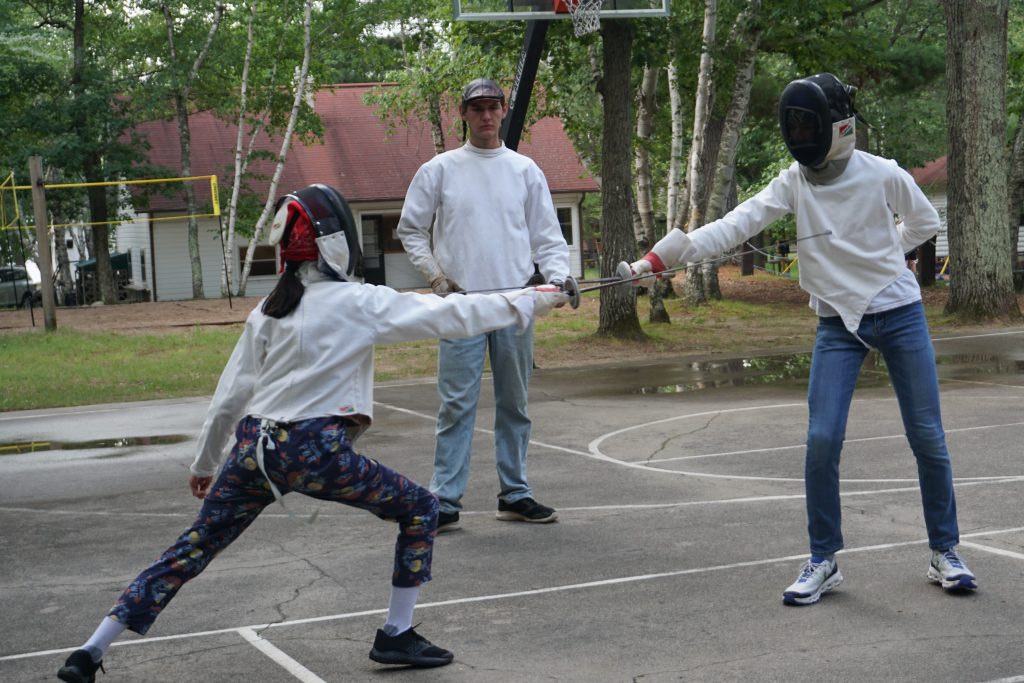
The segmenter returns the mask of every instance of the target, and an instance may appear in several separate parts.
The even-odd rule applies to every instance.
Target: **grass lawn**
[[[0,335],[0,387],[0,411],[210,395],[240,333],[241,324],[197,326],[178,331],[99,332],[62,328],[55,333],[13,332]],[[679,298],[666,301],[671,324],[648,324],[648,298],[638,297],[638,314],[647,341],[627,341],[595,336],[599,321],[599,291],[585,294],[578,310],[562,308],[537,321],[535,333],[535,362],[539,369],[635,359],[745,354],[754,355],[811,350],[817,322],[795,280],[766,275],[741,278],[724,268],[720,277],[724,299],[699,306],[689,306]],[[376,368],[376,381],[433,376],[436,371],[436,340],[378,346]],[[926,291],[925,303],[933,335],[948,334],[957,322],[942,313],[943,298]]]

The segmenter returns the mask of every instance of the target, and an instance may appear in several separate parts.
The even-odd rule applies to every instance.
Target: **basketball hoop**
[[[554,7],[556,12],[564,12],[569,13],[573,23],[575,35],[579,37],[596,31],[600,26],[600,13],[602,8],[603,0],[555,0]]]

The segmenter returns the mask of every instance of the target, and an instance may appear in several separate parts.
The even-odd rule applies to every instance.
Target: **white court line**
[[[1024,554],[971,542],[962,542],[959,544],[968,547],[985,552],[1024,561]]]
[[[658,509],[777,502],[803,499],[805,494],[776,494],[772,495],[719,499],[640,504],[619,504],[596,506],[559,507],[559,512],[589,512]],[[129,511],[95,511],[44,509],[24,507],[0,506],[0,513],[53,515],[57,516],[94,517],[165,518],[169,519],[194,517],[194,512],[162,513],[152,513]],[[918,493],[921,489],[916,484],[912,486],[840,492],[842,498],[900,493]],[[994,484],[1018,483],[1024,481],[1024,474],[1002,477],[987,478],[981,481],[954,481],[954,488]],[[349,518],[361,515],[361,511],[354,510],[350,513],[335,514],[321,511],[317,519]],[[292,519],[287,513],[262,512],[259,518]],[[493,515],[493,510],[462,510],[461,515]]]
[[[713,458],[727,456],[752,454],[786,450],[804,449],[807,445],[802,443],[794,445],[711,453],[705,454],[645,460],[645,463],[658,463]],[[1009,423],[947,429],[943,430],[947,434],[1007,427],[1023,426],[1024,422]],[[905,434],[897,434],[869,437],[865,437],[850,439],[844,439],[844,444],[858,443],[894,439],[906,439]]]
[[[66,417],[72,415],[84,415],[117,412],[123,412],[124,408],[107,408],[103,409],[93,409],[57,412],[32,415],[14,415],[0,416],[0,422],[5,421],[19,420],[44,419]]]
[[[237,632],[247,641],[276,663],[292,674],[295,678],[304,683],[326,683],[325,681],[268,641],[264,639],[251,628],[240,628]]]
[[[1009,331],[986,333],[969,335],[946,337],[933,337],[932,342],[944,341],[948,341],[989,337],[1024,334],[1024,330],[1009,330]]]
[[[1004,388],[1019,389],[1024,389],[1024,386],[1018,385],[972,380],[968,380],[955,378],[939,378],[939,383],[957,383]]]
[[[993,680],[984,682],[985,683],[1024,683],[1024,675],[1006,678],[994,679]]]
[[[606,439],[636,429],[688,418],[767,409],[798,407],[804,407],[806,403],[790,403],[788,404],[769,404],[730,409],[722,409],[675,416],[637,425],[633,425],[605,434],[590,442],[586,451],[546,443],[531,439],[530,445],[582,456],[616,465],[643,471],[702,478],[756,481],[804,483],[804,479],[800,477],[790,478],[724,474],[699,472],[652,467],[645,462],[634,462],[619,460],[600,452],[599,444]],[[907,478],[856,479],[841,478],[839,482],[849,484],[915,482],[917,479]],[[436,420],[435,416],[374,400],[374,405],[429,420]],[[954,482],[983,481],[1001,482],[1005,480],[1014,480],[1020,475],[999,475],[984,477],[955,477]],[[475,431],[493,435],[493,430],[476,427]],[[868,437],[864,440],[885,438],[887,437]],[[983,429],[988,427],[962,428],[963,429]],[[895,400],[893,399],[862,399],[866,400]]]
[[[807,553],[800,554],[650,574],[637,575],[503,593],[459,598],[419,604],[417,610],[493,601],[626,584],[669,578],[762,566],[806,559]],[[148,637],[114,643],[114,647],[122,647],[230,633],[240,633],[244,630],[260,631],[266,629],[283,628],[322,622],[344,620],[387,613],[387,608],[290,620],[272,623],[228,628],[158,637]],[[914,540],[843,549],[838,554],[846,555],[927,544],[927,539]],[[52,650],[38,651],[0,657],[0,662],[72,652],[78,646]],[[961,534],[961,539],[1024,532],[1024,526]]]

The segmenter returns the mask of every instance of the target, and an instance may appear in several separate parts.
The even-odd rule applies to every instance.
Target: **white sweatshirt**
[[[546,280],[563,279],[570,274],[567,243],[562,235],[546,180],[541,170],[532,160],[505,147],[482,149],[468,144],[436,156],[421,166],[410,184],[397,231],[411,262],[429,281],[442,273],[465,290],[483,290],[524,286],[534,272],[533,262],[537,263]],[[431,226],[436,212],[432,245],[431,249]]]
[[[904,254],[932,237],[939,228],[938,214],[910,175],[893,161],[855,150],[844,173],[829,184],[815,185],[807,181],[796,162],[778,175],[768,186],[721,218],[688,234],[675,229],[651,249],[667,266],[711,258],[747,240],[778,219],[790,213],[795,215],[799,245],[799,275],[801,287],[840,315],[846,328],[854,335],[867,308],[875,297],[907,272]],[[901,215],[903,221],[897,225],[893,214]]]
[[[262,314],[262,301],[249,315],[242,334],[220,378],[199,438],[197,456],[190,469],[197,477],[213,475],[233,437],[237,422],[246,415],[285,423],[325,416],[348,416],[367,426],[373,419],[374,344],[443,337],[456,339],[516,325],[523,330],[529,323],[533,307],[518,299],[523,292],[491,295],[454,295],[442,298],[432,294],[400,293],[387,287],[314,278],[308,282],[299,307],[281,320]]]

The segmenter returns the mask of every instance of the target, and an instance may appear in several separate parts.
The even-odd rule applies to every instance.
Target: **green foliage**
[[[15,170],[19,181],[26,181],[28,154],[43,154],[51,181],[83,180],[83,161],[91,155],[101,158],[103,178],[175,174],[142,164],[147,144],[131,133],[139,121],[172,116],[172,86],[181,82],[208,30],[217,0],[167,0],[173,16],[178,62],[169,60],[165,19],[156,0],[95,0],[85,4],[86,57],[81,84],[72,87],[72,2],[0,3],[0,171]],[[787,81],[827,70],[859,88],[856,105],[870,123],[869,150],[912,168],[945,153],[945,25],[940,3],[923,1],[777,0],[761,3],[761,41],[750,103],[736,159],[736,176],[741,197],[759,189],[788,158],[778,136],[777,99]],[[524,22],[453,22],[450,0],[325,0],[314,4],[312,82],[318,87],[334,83],[390,81],[394,86],[377,90],[370,99],[387,121],[426,121],[432,99],[452,113],[463,84],[483,74],[511,85],[523,40]],[[577,39],[568,20],[551,23],[527,122],[551,114],[559,116],[581,159],[596,176],[601,168],[602,97],[631,97],[636,93],[602,93],[600,31]],[[272,136],[283,132],[292,102],[291,80],[302,55],[302,0],[258,0],[247,121]],[[673,0],[669,19],[634,19],[633,88],[638,86],[643,65],[677,64],[686,147],[690,137],[705,4]],[[211,111],[230,125],[236,122],[250,2],[231,3],[190,96],[191,111]],[[718,0],[714,113],[720,116],[728,105],[738,44],[728,42],[731,25],[748,0]],[[661,73],[653,138],[646,144],[651,156],[657,215],[664,215],[671,126],[667,77]],[[1024,14],[1011,2],[1007,91],[1011,125],[1024,109]],[[296,136],[313,145],[325,132],[314,110],[303,106]],[[66,218],[85,218],[83,194],[68,192],[51,199]],[[253,222],[263,200],[244,190],[239,231]],[[226,159],[220,186],[230,187],[233,165]],[[444,131],[449,138],[460,132],[457,120]],[[599,219],[599,207],[587,204],[588,216]],[[242,180],[247,189],[258,177],[251,172]]]
[[[388,8],[393,14],[384,13],[377,19],[394,24],[389,40],[398,42],[402,48],[401,61],[383,75],[388,87],[379,88],[367,96],[367,103],[376,106],[379,116],[392,127],[418,122],[429,123],[431,103],[436,103],[441,112],[456,112],[462,87],[477,77],[490,77],[502,83],[508,94],[515,71],[515,61],[522,38],[508,23],[472,22],[456,22],[451,19],[451,4],[444,0],[420,0],[413,3],[389,4]],[[457,115],[443,132],[446,139],[462,134]]]

